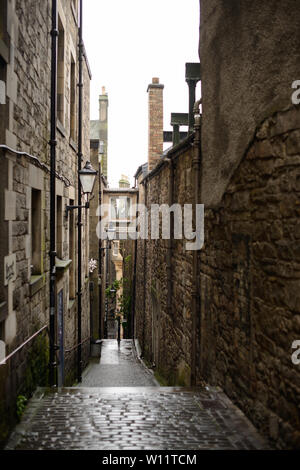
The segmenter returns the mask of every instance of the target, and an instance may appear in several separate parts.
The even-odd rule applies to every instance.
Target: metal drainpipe
[[[50,370],[49,377],[50,387],[56,386],[56,370],[55,347],[55,328],[56,306],[56,268],[55,264],[56,252],[56,216],[55,212],[56,204],[56,148],[57,142],[56,138],[57,102],[57,60],[58,38],[58,17],[57,0],[52,0],[52,19],[51,42],[51,117],[50,148],[50,158],[51,162],[50,177],[50,264],[50,312],[49,327],[50,341],[49,362]]]
[[[172,255],[174,232],[174,215],[175,214],[171,213],[170,220],[170,237],[167,241],[167,301],[167,309],[170,317],[172,314],[172,304],[171,306],[172,300]],[[174,168],[172,159],[167,158],[169,165],[169,188],[168,199],[169,209],[173,205],[174,179]]]
[[[132,338],[134,341],[135,337],[135,305],[136,285],[136,276],[137,256],[137,236],[134,243],[134,262],[133,283],[132,295],[131,316],[131,332]],[[138,207],[139,201],[139,190],[137,193],[137,198],[136,203]],[[135,178],[135,189],[137,186],[137,181]],[[138,210],[136,210],[136,219],[137,221]]]
[[[197,334],[201,332],[201,325],[198,325],[199,295],[199,275],[198,250],[193,250],[193,279],[192,302],[192,329],[191,372],[191,385],[196,386],[196,371],[197,349]],[[195,135],[193,146],[193,154],[192,167],[194,175],[194,212],[193,216],[195,221],[196,213],[196,206],[199,202],[200,165],[201,161],[200,152],[200,130],[201,126],[199,109],[201,100],[198,100],[194,106],[194,115],[195,121],[194,125]]]
[[[99,291],[98,289],[99,315],[99,339],[101,339],[102,333],[102,280],[102,261],[103,257],[102,252],[103,252],[102,247],[102,240],[100,236],[99,240],[98,263],[98,275],[99,279],[98,281],[99,285],[98,286]],[[101,191],[102,187],[101,176],[101,163],[99,160],[99,210],[100,210],[102,203],[102,195]],[[101,213],[100,212],[99,220],[100,225],[101,223],[101,218],[102,220]]]
[[[145,351],[145,336],[146,316],[146,290],[147,270],[147,241],[145,238],[144,243],[144,285],[143,306],[143,326],[142,347],[142,354],[141,352],[142,357],[144,357]],[[145,197],[144,195],[145,206],[147,209],[147,181],[145,181]]]
[[[78,304],[78,322],[77,326],[78,332],[77,367],[77,378],[78,382],[82,382],[82,372],[81,339],[82,334],[81,330],[82,308],[82,239],[82,210],[80,206],[82,205],[81,188],[79,173],[81,169],[83,156],[82,151],[82,108],[83,98],[82,94],[83,88],[83,56],[82,17],[83,9],[82,0],[80,0],[80,12],[79,35],[79,81],[78,86],[79,90],[78,105],[78,207],[78,248],[78,286],[77,290]]]

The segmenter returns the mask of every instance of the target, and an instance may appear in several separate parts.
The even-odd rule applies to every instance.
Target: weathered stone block
[[[270,128],[270,135],[271,137],[288,132],[288,131],[292,131],[296,129],[300,129],[300,112],[299,108],[295,106],[288,111],[277,114],[276,124]]]
[[[16,193],[12,191],[5,190],[5,220],[12,220],[10,221],[16,220]]]
[[[288,155],[293,155],[300,154],[300,131],[294,131],[288,135],[288,137],[286,141],[286,150]]]

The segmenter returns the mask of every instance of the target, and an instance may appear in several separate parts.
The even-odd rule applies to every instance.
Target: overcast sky
[[[91,93],[91,119],[98,119],[98,97],[101,92],[102,86],[106,87],[109,99],[108,146],[108,176],[110,187],[117,187],[121,174],[129,175],[132,186],[134,182],[133,176],[139,165],[147,161],[148,137],[148,104],[147,87],[154,77],[159,77],[160,83],[164,84],[164,130],[170,130],[170,112],[188,112],[188,87],[185,81],[185,62],[198,62],[199,18],[199,0],[83,0],[84,39],[88,57],[92,72]]]

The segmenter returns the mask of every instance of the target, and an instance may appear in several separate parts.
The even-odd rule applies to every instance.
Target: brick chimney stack
[[[152,83],[148,85],[148,127],[149,125],[148,134],[148,171],[151,171],[156,165],[159,159],[163,152],[163,91],[164,85],[159,83],[159,78],[153,78]]]

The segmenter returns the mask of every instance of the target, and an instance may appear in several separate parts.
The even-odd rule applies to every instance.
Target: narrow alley
[[[83,374],[83,379],[80,386],[85,387],[151,387],[159,385],[150,371],[139,362],[136,351],[131,340],[121,340],[119,347],[117,340],[108,340],[102,340],[101,359],[92,359],[90,364]]]
[[[300,447],[300,0],[126,0],[0,0],[0,453],[9,456],[4,450],[94,450],[137,455],[159,450],[165,455],[179,449],[187,456],[202,450],[272,450],[272,455]],[[92,453],[97,459],[107,452]]]
[[[209,387],[197,388],[173,387],[160,387],[149,370],[140,362],[130,340],[122,340],[119,349],[117,340],[104,340],[100,361],[91,363],[83,375],[81,386],[59,389],[55,391],[41,388],[37,390],[30,402],[22,420],[13,433],[6,447],[7,450],[139,450],[147,449],[158,450],[224,450],[269,449],[268,444],[257,432],[253,426],[219,389]]]

